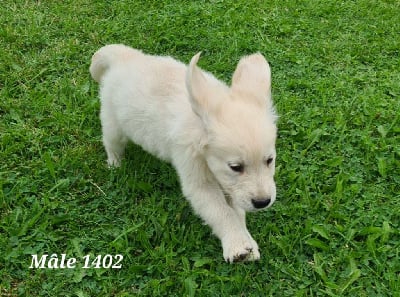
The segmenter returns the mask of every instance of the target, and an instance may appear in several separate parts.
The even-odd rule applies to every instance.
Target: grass
[[[0,193],[0,296],[400,296],[400,93],[399,22],[400,6],[398,1],[254,1],[26,1],[19,0],[4,2],[0,9]],[[273,95],[280,116],[277,171],[278,201],[270,211],[249,215],[248,226],[260,246],[262,257],[261,262],[230,265],[224,263],[219,242],[193,213],[183,198],[174,169],[131,144],[122,169],[106,170],[98,113],[98,86],[89,78],[88,69],[91,53],[107,43],[125,43],[153,54],[171,55],[187,62],[194,53],[203,50],[200,65],[228,82],[240,56],[256,51],[262,52],[271,63],[273,74]],[[85,255],[123,254],[122,269],[29,269],[31,255],[46,253],[80,258]]]

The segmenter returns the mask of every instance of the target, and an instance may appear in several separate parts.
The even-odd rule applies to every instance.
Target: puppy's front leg
[[[191,204],[196,213],[212,228],[213,232],[221,241],[223,249],[223,254],[224,258],[227,262],[248,261],[258,260],[260,257],[257,244],[248,232],[245,224],[244,211],[242,213],[229,206],[225,199],[224,195],[217,183],[210,179],[210,176],[203,175],[204,169],[200,170],[194,166],[190,172],[182,172],[178,170],[180,176],[182,187],[184,194]]]
[[[252,251],[253,251],[252,255],[251,255],[253,259],[251,260],[256,260],[260,259],[260,255],[258,245],[256,241],[253,238],[247,229],[246,224],[246,212],[242,209],[234,208],[240,220],[250,239],[252,244]]]
[[[257,245],[250,235],[237,212],[226,203],[225,198],[221,190],[217,188],[210,187],[210,185],[204,185],[201,187],[193,188],[188,191],[184,191],[196,213],[212,228],[213,232],[221,241],[223,249],[223,255],[225,260],[230,263],[240,261],[245,261],[258,260],[260,256]]]

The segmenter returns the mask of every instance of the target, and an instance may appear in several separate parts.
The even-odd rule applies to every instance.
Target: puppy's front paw
[[[253,239],[246,236],[242,236],[240,237],[236,237],[226,238],[222,241],[224,258],[226,262],[231,263],[245,261],[254,261],[260,259],[260,255],[257,243]]]
[[[111,169],[114,168],[119,168],[120,166],[121,165],[119,160],[107,160],[107,167]]]
[[[121,164],[121,158],[114,154],[110,154],[107,160],[107,164],[109,168],[119,168]]]

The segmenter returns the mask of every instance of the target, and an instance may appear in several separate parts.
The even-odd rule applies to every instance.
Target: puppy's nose
[[[257,209],[261,209],[266,207],[270,204],[271,200],[270,198],[260,198],[262,199],[258,198],[260,199],[252,199],[252,203],[255,208]]]

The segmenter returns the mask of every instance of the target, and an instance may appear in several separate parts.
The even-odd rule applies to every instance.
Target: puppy
[[[224,259],[228,262],[259,260],[260,255],[258,246],[246,228],[245,213],[268,208],[275,202],[276,190],[274,179],[276,153],[275,146],[277,131],[275,113],[271,96],[271,76],[269,64],[260,53],[241,58],[233,75],[231,87],[226,85],[211,74],[202,70],[196,65],[200,56],[200,52],[192,58],[188,66],[170,57],[151,56],[126,46],[117,44],[104,46],[93,55],[90,70],[92,76],[100,85],[101,110],[100,114],[104,146],[107,154],[109,166],[119,166],[126,144],[130,140],[161,159],[172,163],[178,173],[183,193],[190,202],[194,210],[211,228],[214,234],[221,240]]]

